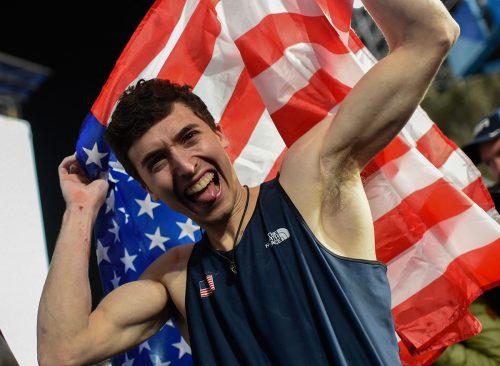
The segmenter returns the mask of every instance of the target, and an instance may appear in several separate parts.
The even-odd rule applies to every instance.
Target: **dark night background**
[[[2,2],[0,6],[0,52],[50,68],[52,72],[45,82],[21,106],[19,117],[31,122],[34,149],[48,252],[51,257],[64,209],[64,202],[60,193],[57,174],[57,167],[62,158],[74,152],[80,125],[93,104],[125,45],[153,2],[142,0],[109,0],[99,2],[95,1],[77,2],[65,6],[56,2]],[[90,268],[95,283],[97,272],[94,266]],[[94,291],[100,292],[98,285],[94,285]]]

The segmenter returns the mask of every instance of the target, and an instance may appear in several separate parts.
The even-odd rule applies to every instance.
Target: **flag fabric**
[[[158,77],[193,86],[193,91],[203,99],[230,142],[228,153],[243,184],[256,185],[275,176],[288,146],[310,128],[336,109],[355,84],[376,61],[351,29],[352,0],[280,0],[270,2],[263,0],[157,0],[133,34],[82,126],[77,144],[77,155],[92,179],[107,171],[110,186],[106,202],[99,214],[95,228],[98,265],[105,294],[126,282],[136,279],[153,260],[174,246],[194,242],[200,238],[200,228],[192,220],[173,211],[161,202],[155,202],[125,171],[103,140],[103,134],[119,95],[138,79]],[[364,187],[368,197],[375,227],[377,257],[387,264],[392,296],[392,309],[403,362],[407,365],[425,365],[435,359],[446,346],[478,333],[481,326],[468,311],[468,305],[486,289],[500,284],[500,268],[494,260],[500,249],[500,233],[497,213],[478,171],[461,150],[443,134],[420,106],[401,133],[363,171]],[[190,348],[170,320],[160,332],[136,348],[114,358],[113,365],[191,365]],[[210,296],[210,284],[200,284],[200,290]]]

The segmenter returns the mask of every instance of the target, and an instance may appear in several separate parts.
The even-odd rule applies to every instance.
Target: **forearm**
[[[63,221],[40,302],[38,317],[38,337],[39,357],[52,357],[60,352],[57,357],[66,357],[71,353],[67,348],[67,343],[76,340],[78,334],[87,327],[91,306],[91,294],[88,274],[92,227],[95,217],[95,209],[88,208],[83,205],[68,207],[64,214]]]
[[[414,44],[426,44],[433,43],[451,46],[458,36],[458,27],[444,5],[438,0],[415,0],[411,1],[399,0],[363,0],[363,4],[375,21],[383,33],[388,44],[390,50],[408,43]]]
[[[459,33],[458,27],[443,5],[437,0],[417,0],[413,1],[395,0],[366,0],[364,3],[382,30],[390,47],[390,53],[371,68],[361,79],[343,101],[335,117],[331,120],[329,129],[325,135],[324,142],[320,155],[327,162],[346,156],[356,162],[357,169],[363,169],[368,162],[394,139],[404,126],[423,98],[428,88]]]

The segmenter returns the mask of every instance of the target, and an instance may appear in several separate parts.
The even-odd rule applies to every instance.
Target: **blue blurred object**
[[[452,14],[454,18],[460,26],[461,30],[461,35],[452,49],[448,57],[449,64],[453,72],[456,76],[463,77],[479,73],[490,73],[500,71],[500,0],[463,0],[453,9]]]

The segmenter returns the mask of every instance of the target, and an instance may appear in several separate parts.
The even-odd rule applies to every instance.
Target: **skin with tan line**
[[[364,166],[397,135],[421,101],[438,69],[458,35],[458,27],[441,3],[436,0],[367,0],[363,2],[384,33],[390,49],[389,55],[375,65],[357,84],[345,99],[335,116],[329,116],[296,141],[287,153],[280,170],[280,182],[318,239],[340,256],[376,260],[373,223],[360,175]],[[60,184],[67,206],[39,307],[38,328],[38,357],[41,365],[82,365],[103,360],[139,344],[158,331],[169,317],[174,316],[184,336],[188,340],[185,303],[186,266],[193,245],[179,246],[168,251],[147,269],[140,280],[122,285],[105,297],[92,312],[88,273],[88,266],[91,230],[98,211],[105,199],[107,184],[103,179],[90,182],[83,176],[75,158],[71,156],[64,159],[59,167]],[[129,150],[129,155],[140,176],[144,188],[156,199],[162,200],[172,208],[190,217],[206,231],[211,244],[215,249],[231,250],[245,203],[245,190],[238,180],[225,150],[229,143],[220,129],[214,131],[183,104],[176,103],[171,113],[148,130]],[[249,207],[242,226],[243,232],[255,207],[259,186],[250,189]],[[176,312],[169,313],[169,301],[175,306]]]

